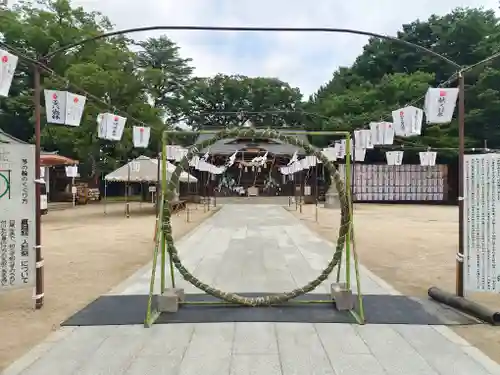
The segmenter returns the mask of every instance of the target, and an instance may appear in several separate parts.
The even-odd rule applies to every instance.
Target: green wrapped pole
[[[163,132],[162,137],[161,165],[161,189],[162,211],[159,216],[163,218],[165,209],[168,204],[166,196],[167,192],[167,187],[166,183],[167,177],[166,151],[167,139],[167,133]],[[164,228],[163,227],[163,219],[162,221],[161,234],[159,238],[161,242],[160,244],[161,258],[161,293],[163,293],[165,289],[166,269],[166,241],[163,235]]]
[[[346,167],[345,176],[345,183],[346,187],[345,191],[348,204],[349,215],[348,232],[346,233],[345,250],[346,278],[346,285],[347,289],[350,289],[351,280],[350,276],[350,272],[351,244],[352,207],[351,200],[351,145],[350,134],[346,139],[346,160],[345,169]]]

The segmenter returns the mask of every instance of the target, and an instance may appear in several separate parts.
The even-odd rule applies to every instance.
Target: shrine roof
[[[292,155],[296,152],[303,155],[305,152],[303,148],[293,145],[291,145],[278,139],[261,137],[255,137],[255,141],[254,141],[248,137],[236,137],[232,138],[227,138],[217,141],[209,147],[200,150],[201,154],[208,151],[212,154],[231,154],[235,152],[249,148],[250,149],[261,149],[277,155]],[[304,134],[297,134],[297,130],[284,130],[279,133],[295,136],[304,141],[309,143],[307,135],[305,131],[299,131]],[[196,143],[208,140],[214,137],[214,134],[205,134],[207,133],[198,135]],[[266,139],[268,142],[259,142],[258,139]]]

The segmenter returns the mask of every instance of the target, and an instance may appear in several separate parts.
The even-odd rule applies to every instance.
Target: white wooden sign
[[[14,144],[0,144],[0,291],[33,286],[35,281],[35,226],[36,212],[35,173],[35,149],[34,145]]]
[[[464,247],[464,286],[466,291],[479,292],[493,292],[500,293],[500,269],[497,265],[497,260],[500,255],[500,248],[497,235],[500,231],[500,217],[499,213],[500,207],[500,154],[483,154],[481,155],[466,155],[464,169],[464,216],[465,226],[463,235]]]

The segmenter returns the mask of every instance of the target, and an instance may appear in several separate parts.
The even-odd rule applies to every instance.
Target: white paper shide
[[[77,127],[80,125],[86,101],[86,97],[84,96],[65,91],[53,90],[44,90],[45,105],[47,121],[50,124],[56,124]]]
[[[426,118],[426,122],[432,124],[445,124],[451,122],[454,112],[459,91],[458,88],[429,88],[426,94],[424,108]]]
[[[14,75],[17,65],[18,61],[18,57],[0,48],[0,97],[8,97]]]
[[[138,126],[134,126],[133,129],[133,143],[135,148],[147,148],[149,144],[150,134],[150,130],[152,129],[148,127]]]
[[[0,143],[0,200],[2,209],[0,211],[0,291],[23,288],[33,286],[35,281],[35,226],[36,212],[35,175],[35,147],[31,145]]]

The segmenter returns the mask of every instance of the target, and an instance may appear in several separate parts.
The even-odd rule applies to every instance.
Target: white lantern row
[[[429,151],[425,152],[419,152],[420,165],[425,166],[433,166],[436,164],[437,152]],[[404,151],[387,151],[386,155],[387,165],[401,165],[403,161]]]
[[[430,124],[443,124],[451,122],[459,92],[458,88],[429,88],[425,96],[424,109],[409,106],[392,111],[393,124],[386,122],[373,122],[369,124],[370,129],[355,131],[355,146],[360,159],[363,154],[360,150],[372,149],[374,145],[392,145],[394,136],[408,137],[421,135],[423,117],[425,112],[426,122]],[[51,90],[44,90],[47,119],[47,123],[76,127],[80,125],[86,100],[85,96],[78,95],[67,91]],[[105,140],[117,141],[121,140],[127,118],[108,113],[98,115],[98,137]],[[0,48],[0,96],[7,97],[8,96],[18,61],[18,57]],[[143,148],[149,146],[150,128],[142,127],[134,127],[133,132],[134,147]],[[335,142],[336,158],[344,158],[346,153],[346,140]],[[329,152],[328,156],[331,160],[334,156]]]

